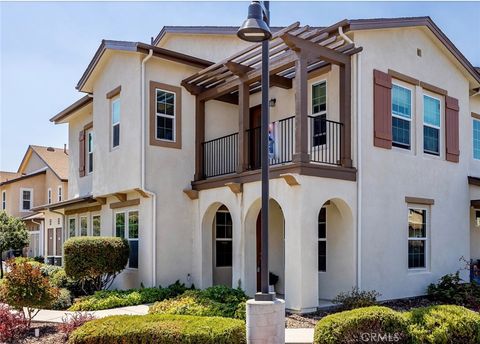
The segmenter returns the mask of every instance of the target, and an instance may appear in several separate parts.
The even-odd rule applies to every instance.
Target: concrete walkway
[[[97,318],[101,318],[113,315],[144,315],[148,313],[149,305],[140,305],[136,306],[132,306],[105,310],[93,311],[85,312],[91,314]],[[309,344],[313,343],[313,337],[314,329],[310,328],[303,328],[299,329],[285,329],[285,343],[292,344]],[[71,315],[77,312],[68,311],[48,310],[41,310],[32,321],[41,322],[62,323],[62,318],[68,315]]]

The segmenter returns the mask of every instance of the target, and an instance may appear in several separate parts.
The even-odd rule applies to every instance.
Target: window
[[[175,93],[166,91],[160,89],[156,89],[156,138],[160,140],[175,141]]]
[[[52,190],[49,188],[47,192],[48,195],[47,199],[47,203],[50,204],[52,203]]]
[[[80,219],[80,236],[87,236],[88,234],[88,221],[87,216],[81,216]]]
[[[6,191],[2,191],[2,210],[6,210]]]
[[[58,190],[57,188],[58,192],[57,196],[58,198],[58,202],[61,202],[63,197],[62,191],[63,192],[62,186],[58,186]]]
[[[426,95],[424,95],[423,98],[424,120],[424,152],[429,154],[438,155],[440,154],[440,114],[440,100]]]
[[[120,99],[118,98],[111,102],[111,106],[112,126],[112,148],[119,146],[120,142]]]
[[[326,81],[322,81],[322,82],[312,85],[312,106],[313,126],[313,133],[312,142],[314,146],[324,145],[326,142],[326,137],[327,133],[326,126],[326,106],[327,102],[326,85]]]
[[[95,236],[100,236],[101,234],[101,224],[100,215],[93,215],[92,218],[92,235]]]
[[[20,210],[23,211],[27,211],[31,209],[32,208],[33,190],[31,189],[22,189],[24,188],[20,189]]]
[[[406,149],[410,149],[411,113],[411,90],[394,84],[392,87],[392,145],[398,147]]]
[[[129,243],[130,249],[130,254],[128,264],[128,268],[138,268],[138,234],[139,226],[138,211],[132,210],[133,211],[121,212],[115,214],[115,233],[117,237],[121,237],[127,239]],[[125,227],[128,225],[128,228]]]
[[[69,237],[75,237],[76,235],[76,219],[74,218],[69,218],[68,222],[69,230]]]
[[[232,267],[232,227],[233,229],[232,219],[230,214],[226,207],[222,207],[217,211],[215,219],[215,251],[216,255],[215,260],[216,267]]]
[[[318,218],[318,272],[325,272],[326,270],[326,234],[327,224],[326,211],[326,207],[322,207],[319,213]]]
[[[87,131],[87,140],[86,145],[87,145],[86,149],[87,153],[87,169],[88,173],[92,173],[93,171],[93,159],[94,139],[94,135],[92,130],[88,130],[90,131]]]
[[[474,119],[473,122],[473,155],[474,159],[480,159],[480,120]]]
[[[427,209],[420,209],[410,208],[408,218],[408,269],[419,269],[426,268],[427,232],[427,225],[426,221]]]

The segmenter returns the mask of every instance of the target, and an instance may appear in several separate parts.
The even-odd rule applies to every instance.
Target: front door
[[[260,168],[260,160],[261,156],[260,143],[260,137],[261,115],[261,105],[259,105],[254,107],[250,108],[250,119],[249,123],[250,127],[248,138],[249,142],[249,163],[250,169],[256,169]]]

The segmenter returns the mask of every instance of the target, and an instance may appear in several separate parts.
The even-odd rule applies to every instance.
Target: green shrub
[[[380,295],[376,290],[368,291],[360,291],[357,287],[353,287],[351,291],[347,292],[341,292],[331,301],[336,304],[341,304],[344,310],[349,310],[357,308],[373,306],[378,304],[377,299]]]
[[[62,267],[48,264],[41,264],[40,266],[40,270],[45,277],[49,277],[53,276],[56,272],[63,269]]]
[[[49,277],[51,284],[59,288],[65,288],[69,290],[73,297],[77,297],[87,295],[94,293],[94,288],[91,280],[86,280],[83,284],[79,281],[71,278],[67,276],[65,271],[62,267],[53,271]]]
[[[83,284],[87,281],[91,281],[96,291],[97,290],[107,289],[113,282],[115,278],[126,266],[129,256],[129,247],[128,243],[125,239],[114,237],[78,237],[67,240],[64,245],[65,269],[67,276],[79,281]]]
[[[45,258],[42,256],[37,256],[33,257],[33,260],[39,263],[44,264],[45,262]]]
[[[59,294],[56,299],[52,302],[51,307],[52,309],[59,310],[65,310],[72,305],[72,296],[69,290],[64,288],[60,289],[59,290]]]
[[[460,306],[448,305],[438,305],[429,307],[413,309],[409,312],[407,312],[405,316],[409,323],[409,331],[412,338],[412,343],[419,344],[431,344],[454,343],[471,344],[480,343],[480,316],[476,313]]]
[[[74,331],[70,336],[68,344],[107,344],[140,343],[185,344],[246,344],[246,335],[245,324],[240,320],[212,317],[177,316],[167,315],[151,315],[140,316],[114,316],[90,321]]]
[[[382,342],[378,339],[383,337],[383,342],[408,343],[408,324],[406,320],[400,313],[396,312],[389,308],[376,306],[361,308],[342,312],[330,315],[323,318],[316,324],[314,335],[314,344],[321,344],[356,343],[362,342]]]
[[[477,308],[480,306],[480,286],[475,283],[466,283],[460,278],[458,270],[455,274],[449,274],[442,277],[437,284],[430,284],[427,289],[427,294],[431,300],[440,302],[466,306],[471,306]]]
[[[183,294],[172,299],[168,299],[157,303],[150,307],[149,313],[154,314],[173,314],[203,316],[219,316],[231,318],[245,319],[245,304],[247,297],[241,289],[234,289],[222,286],[215,286],[202,290],[187,291]]]

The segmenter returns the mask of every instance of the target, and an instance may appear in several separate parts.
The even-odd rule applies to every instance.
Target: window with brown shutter
[[[387,149],[391,149],[392,145],[392,126],[391,103],[391,95],[392,81],[391,76],[378,70],[374,70],[374,144],[375,146]]]
[[[453,162],[459,162],[459,157],[460,153],[459,148],[459,108],[458,99],[449,96],[445,96],[445,118],[446,152],[446,160]]]
[[[85,130],[81,130],[79,133],[79,176],[81,177],[85,176]]]

